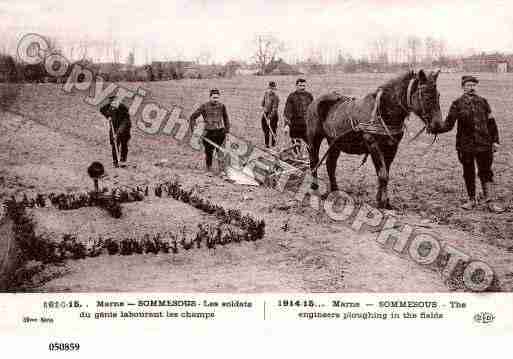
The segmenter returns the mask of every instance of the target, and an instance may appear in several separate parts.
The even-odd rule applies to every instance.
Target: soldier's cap
[[[117,96],[115,95],[111,95],[107,98],[110,100],[112,100],[116,99]]]
[[[269,88],[276,88],[277,87],[275,82],[274,81],[270,81],[272,82],[269,82]]]
[[[476,77],[467,75],[463,76],[462,75],[461,84],[463,86],[468,82],[472,82],[476,84],[479,83],[479,82]]]
[[[214,94],[220,95],[220,91],[216,88],[212,88],[210,91],[210,96],[212,96]]]
[[[300,83],[306,83],[306,80],[303,78],[298,78],[296,81],[296,85]]]

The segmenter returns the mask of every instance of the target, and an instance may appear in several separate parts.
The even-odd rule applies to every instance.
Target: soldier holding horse
[[[489,209],[494,212],[501,212],[505,210],[495,200],[495,196],[492,184],[493,180],[492,166],[493,162],[493,153],[499,149],[499,132],[488,101],[477,94],[475,88],[479,82],[474,76],[463,76],[461,83],[463,91],[463,95],[454,101],[451,106],[446,120],[442,127],[438,129],[437,133],[449,132],[458,122],[456,137],[456,147],[458,158],[463,168],[463,176],[469,200],[462,205],[462,209],[471,210],[477,205],[475,184],[476,170],[476,163],[483,192],[483,202],[487,204]]]

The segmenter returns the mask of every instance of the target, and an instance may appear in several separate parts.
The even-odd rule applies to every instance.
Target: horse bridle
[[[427,120],[427,112],[425,109],[424,102],[422,98],[422,88],[426,86],[419,83],[418,88],[418,95],[417,93],[419,103],[421,108],[421,113],[419,117],[422,119],[425,124],[423,128],[409,141],[410,143],[416,139],[421,133],[427,129],[429,131],[430,124]],[[413,110],[412,91],[413,85],[416,79],[414,78],[410,80],[407,91],[407,105],[406,112],[411,113],[409,112],[414,112]],[[431,145],[436,141],[438,135],[435,135],[433,141]],[[405,108],[403,107],[401,104],[401,107]]]
[[[425,108],[424,102],[422,96],[422,89],[427,85],[423,85],[419,84],[418,87],[417,95],[418,99],[421,109],[421,113],[419,116],[426,124],[427,122],[427,116],[428,114]],[[413,107],[413,96],[412,91],[413,85],[416,80],[415,78],[414,78],[410,80],[407,91],[407,105],[406,110],[409,114],[409,112],[414,112]]]

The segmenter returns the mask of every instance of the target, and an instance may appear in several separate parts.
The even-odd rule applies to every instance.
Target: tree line
[[[445,39],[428,36],[423,38],[411,35],[401,37],[384,35],[379,36],[368,43],[366,54],[356,57],[342,49],[320,46],[298,56],[288,64],[284,59],[291,58],[290,53],[298,50],[287,46],[286,42],[271,32],[253,35],[251,65],[238,61],[229,61],[224,64],[215,64],[212,60],[212,53],[208,50],[202,50],[196,58],[186,62],[179,53],[172,61],[169,57],[161,61],[154,61],[147,48],[145,52],[145,65],[136,66],[136,54],[142,55],[136,45],[123,49],[119,42],[113,40],[92,42],[86,39],[77,40],[64,45],[53,38],[47,37],[50,52],[60,54],[73,61],[66,74],[60,79],[48,77],[43,65],[29,65],[18,62],[10,55],[6,54],[6,48],[0,49],[0,82],[59,82],[65,80],[74,64],[78,64],[88,68],[108,81],[157,81],[190,78],[198,79],[214,77],[227,77],[235,75],[240,67],[253,68],[256,75],[282,74],[289,75],[302,73],[317,74],[329,72],[394,72],[417,67],[459,68],[465,71],[497,71],[497,62],[507,62],[513,69],[513,57],[502,54],[472,54],[468,56],[448,56],[448,44]],[[127,49],[129,53],[122,64],[120,58]],[[105,62],[99,62],[100,56]],[[93,60],[96,55],[98,60]]]

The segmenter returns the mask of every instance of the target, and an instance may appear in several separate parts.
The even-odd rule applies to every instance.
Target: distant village
[[[220,78],[239,76],[278,75],[303,75],[338,73],[392,73],[413,68],[439,68],[444,72],[450,73],[463,72],[493,72],[500,73],[513,72],[513,55],[507,55],[499,53],[483,53],[465,57],[442,57],[436,60],[422,60],[418,62],[389,62],[384,59],[380,60],[370,60],[366,58],[356,59],[340,55],[335,63],[327,64],[311,59],[290,64],[281,59],[272,59],[263,66],[239,61],[230,61],[224,64],[200,64],[196,61],[153,61],[148,64],[137,66],[129,58],[125,63],[113,62],[95,63],[86,59],[74,62],[91,70],[96,74],[101,76],[107,81],[166,81],[170,80]],[[46,74],[42,65],[25,65],[18,63],[10,55],[0,55],[0,82],[16,81],[21,82],[63,82],[68,74],[59,79],[51,78]]]

